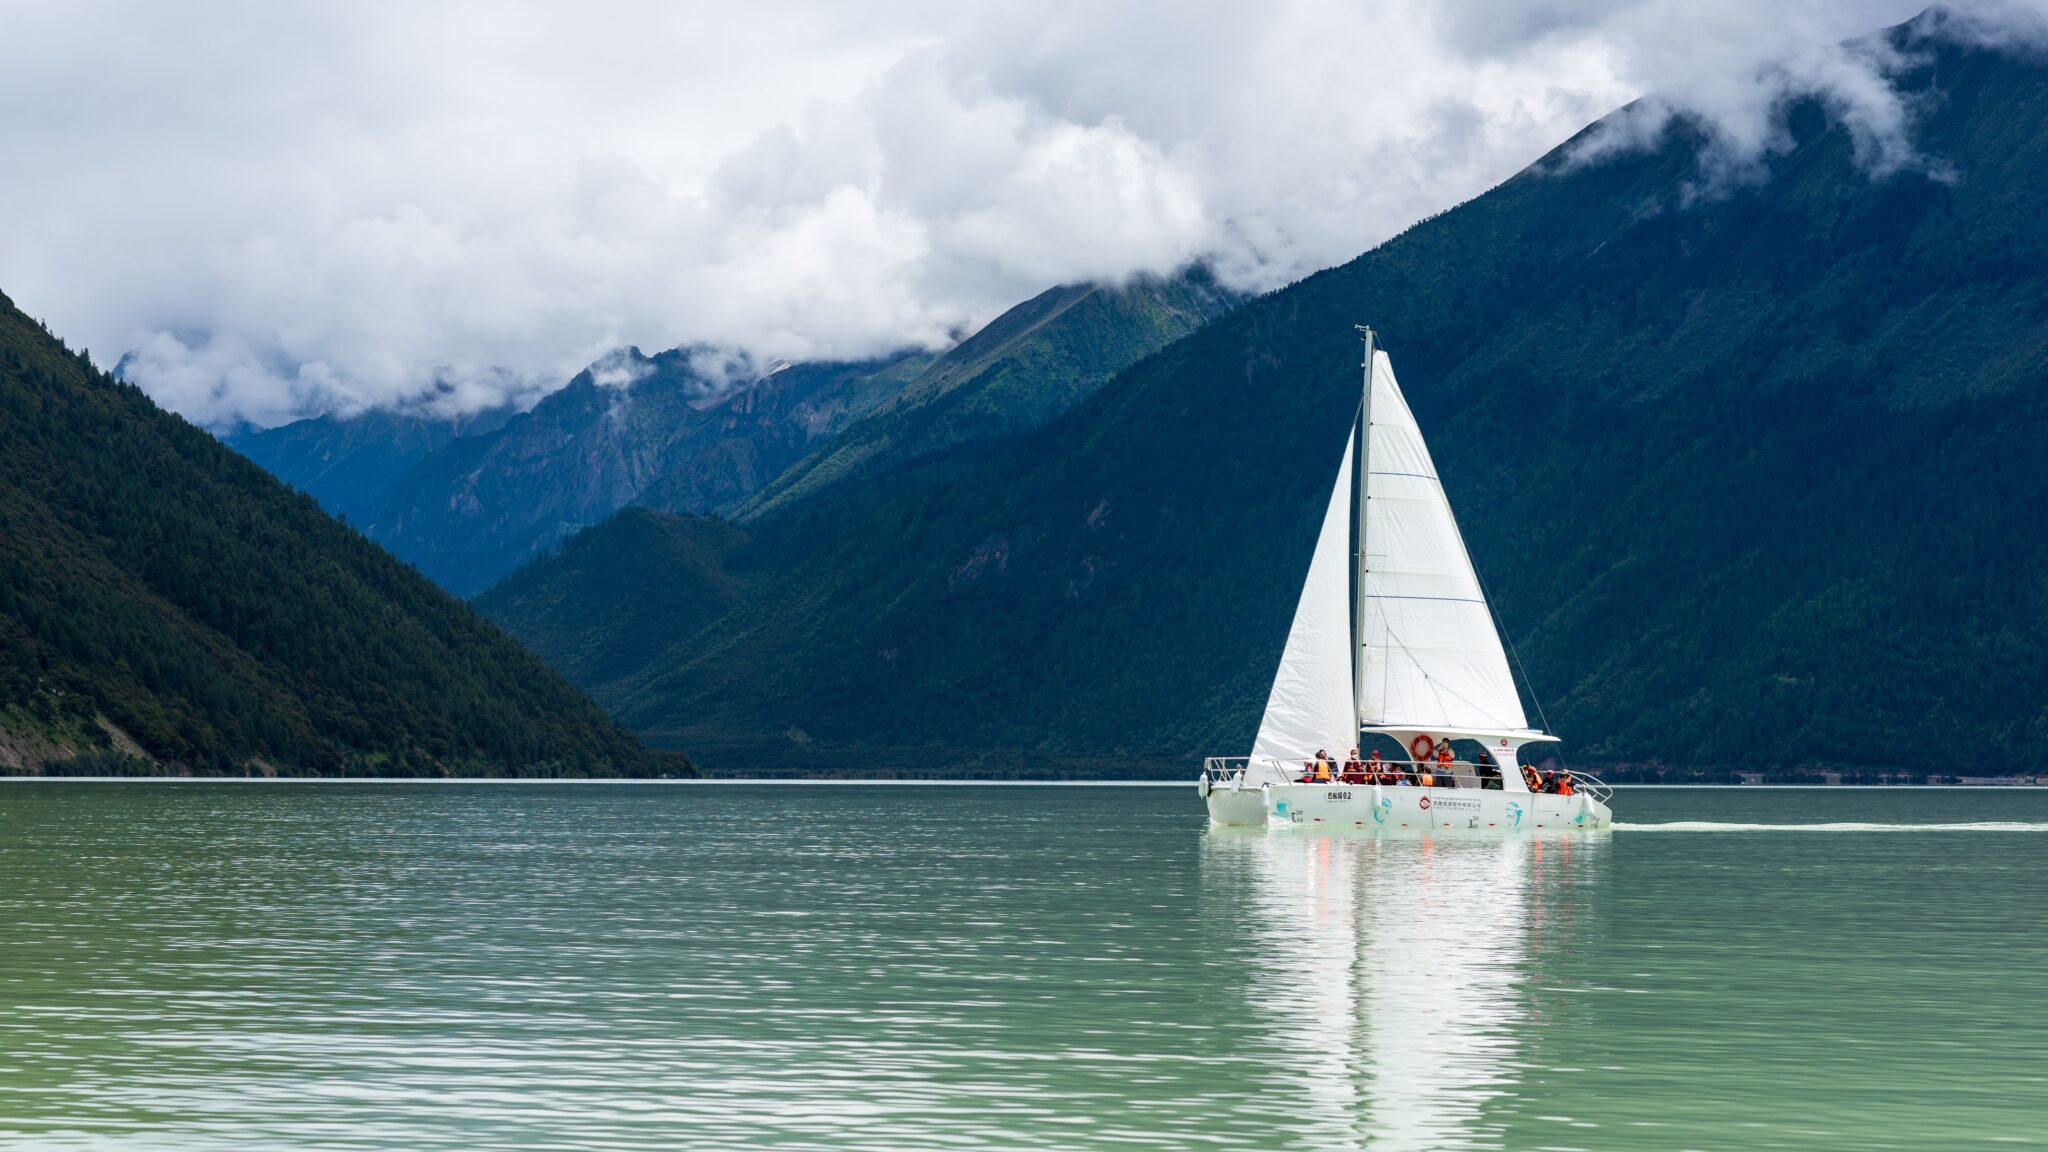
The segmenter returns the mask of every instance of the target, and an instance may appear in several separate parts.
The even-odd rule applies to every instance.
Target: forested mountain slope
[[[2039,59],[1920,39],[1938,20],[1888,32],[1926,57],[1901,83],[1914,95],[1913,142],[1940,167],[1874,177],[1858,163],[1852,134],[1812,103],[1788,109],[1789,144],[1753,183],[1713,189],[1702,178],[1699,137],[1678,121],[1654,148],[1575,165],[1568,145],[1507,183],[1350,263],[1248,304],[1130,369],[1043,431],[933,457],[797,503],[749,526],[755,589],[715,623],[603,693],[618,716],[661,739],[700,738],[758,764],[828,746],[843,765],[870,749],[1008,747],[1076,754],[1242,752],[1254,730],[1358,390],[1355,322],[1378,327],[1438,461],[1473,554],[1551,723],[1583,761],[1940,766],[1959,745],[1983,761],[2039,761],[2048,750],[2048,461],[2034,446],[2048,435],[2048,67]]]
[[[1198,265],[1170,278],[1140,278],[1120,287],[1094,284],[1062,285],[1016,306],[932,363],[878,410],[830,440],[734,511],[741,520],[750,520],[837,483],[969,441],[1003,436],[1040,426],[1084,400],[1114,374],[1233,308],[1242,297],[1218,285],[1207,268]]]
[[[0,771],[128,771],[314,774],[685,774],[686,758],[646,749],[557,673],[481,617],[201,430],[155,407],[140,391],[99,372],[0,296]]]
[[[578,684],[603,686],[640,671],[677,644],[686,642],[740,601],[751,588],[751,575],[742,560],[747,537],[740,528],[718,518],[671,515],[636,505],[568,540],[560,549],[524,567],[475,598],[472,605],[492,620],[518,622],[529,645],[550,653],[550,662]]]

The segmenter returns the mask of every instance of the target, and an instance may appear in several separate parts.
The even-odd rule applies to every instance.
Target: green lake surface
[[[1212,830],[1192,789],[1085,787],[24,782],[0,785],[0,1149],[1384,1148],[1389,1149],[1974,1149],[2048,1144],[2048,790],[1634,789],[1619,792],[1613,833],[1549,839],[1396,841],[1316,833]]]

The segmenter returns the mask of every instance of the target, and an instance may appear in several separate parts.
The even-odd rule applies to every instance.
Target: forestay
[[[1247,783],[1254,785],[1297,776],[1301,763],[1323,748],[1341,759],[1356,737],[1356,704],[1352,697],[1350,549],[1354,436],[1347,439],[1332,495],[1255,743]]]
[[[1363,611],[1357,717],[1364,726],[1436,731],[1526,729],[1526,720],[1496,628],[1428,450],[1384,353],[1374,354],[1370,401],[1361,599]],[[1349,680],[1348,660],[1339,678]]]

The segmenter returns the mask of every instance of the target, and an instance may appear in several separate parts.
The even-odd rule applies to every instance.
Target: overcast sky
[[[213,426],[404,402],[441,380],[458,406],[533,397],[614,346],[715,342],[764,358],[846,357],[947,340],[1055,282],[1166,270],[1206,257],[1239,285],[1265,289],[1350,258],[1410,223],[1486,190],[1607,111],[1653,91],[1715,123],[1731,173],[1771,143],[1773,105],[1789,86],[1818,89],[1865,138],[1873,171],[1915,164],[1909,116],[1883,81],[1887,63],[1828,47],[1917,12],[1919,0],[1486,0],[1482,2],[1006,3],[181,4],[0,2],[0,289],[105,365],[133,352],[129,374],[166,405]],[[2041,3],[2005,0],[1996,21],[2035,20]]]

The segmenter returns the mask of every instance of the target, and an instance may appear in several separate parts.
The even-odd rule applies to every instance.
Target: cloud
[[[592,382],[600,387],[619,389],[627,388],[653,373],[654,365],[643,357],[634,354],[633,350],[622,348],[611,350],[588,367]]]
[[[1920,34],[1909,38],[1903,47],[1880,35],[1822,45],[1750,69],[1701,78],[1646,97],[1606,120],[1576,143],[1564,158],[1568,167],[1598,163],[1618,153],[1656,146],[1674,120],[1683,118],[1705,135],[1698,175],[1688,191],[1693,196],[1717,197],[1732,188],[1765,180],[1768,160],[1792,149],[1786,110],[1797,101],[1816,100],[1850,135],[1855,162],[1870,178],[1881,180],[1909,171],[1942,181],[1955,176],[1941,157],[1924,154],[1913,141],[1913,118],[1920,97],[1899,88],[1901,74],[1928,60],[1928,36],[1949,34],[1939,19],[1920,21]]]
[[[785,359],[867,356],[910,345],[940,346],[1052,283],[1165,271],[1204,257],[1237,286],[1268,289],[1341,260],[1513,174],[1596,117],[1651,92],[1629,124],[1645,133],[1680,110],[1711,126],[1717,163],[1734,179],[1781,144],[1787,93],[1813,93],[1851,130],[1872,173],[1939,169],[1911,146],[1912,104],[1889,83],[1900,61],[1835,44],[1913,15],[1915,1],[1480,0],[1360,4],[1321,0],[1043,5],[646,3],[230,6],[170,9],[133,0],[51,6],[0,0],[0,99],[14,113],[0,130],[0,283],[22,305],[102,354],[128,354],[123,370],[168,406],[211,425],[414,402],[444,411],[530,400],[618,346],[704,345],[727,376]],[[1948,20],[1953,35],[2038,43],[2043,5],[1991,0]]]

